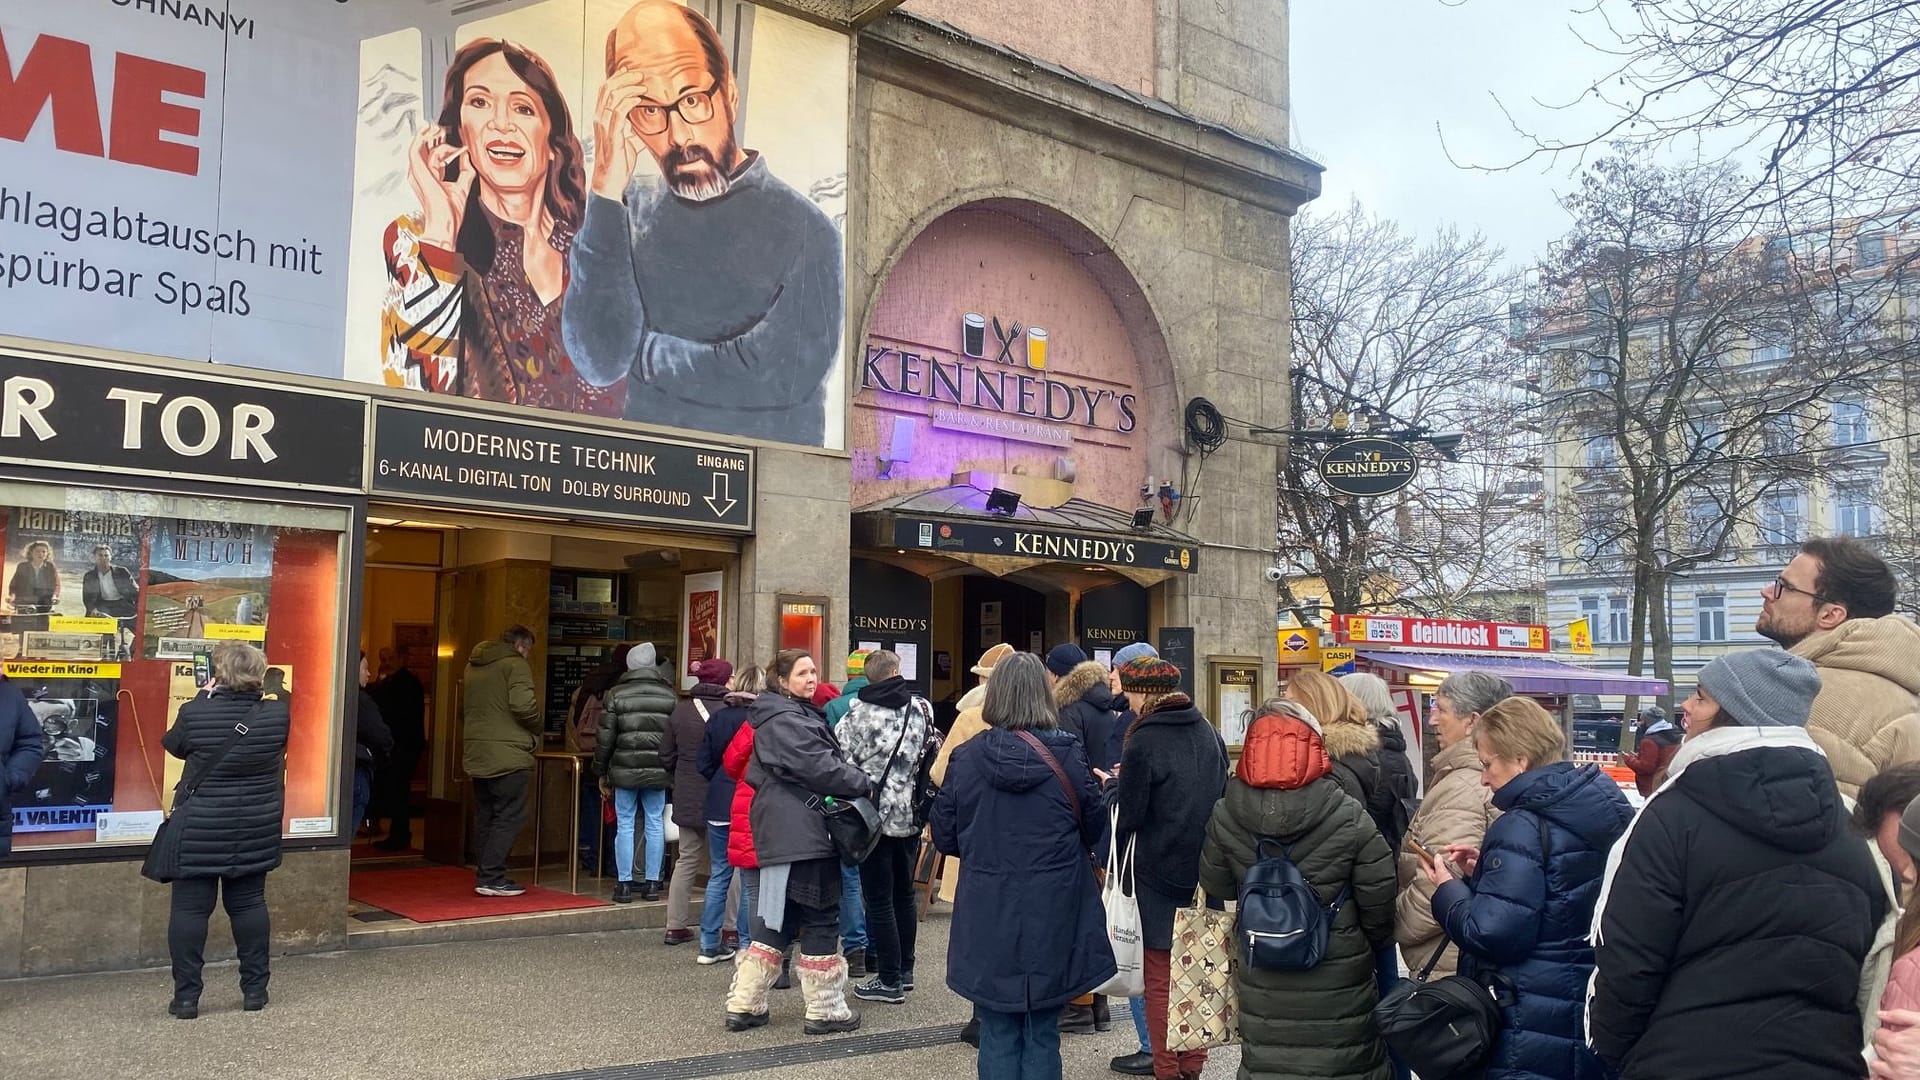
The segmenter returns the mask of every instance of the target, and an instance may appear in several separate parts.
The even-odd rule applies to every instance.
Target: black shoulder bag
[[[1429,976],[1450,942],[1445,939],[1416,977],[1400,980],[1375,1006],[1374,1019],[1393,1059],[1425,1080],[1467,1080],[1481,1075],[1503,1029],[1501,1007],[1513,1003],[1510,991],[1488,985],[1469,976],[1457,974],[1430,981]],[[1543,864],[1550,855],[1550,832],[1546,818],[1538,815]]]
[[[241,738],[248,733],[249,728],[244,720],[235,724],[233,729],[205,760],[204,768],[190,781],[183,781],[177,792],[172,811],[156,831],[144,860],[141,872],[144,877],[163,884],[169,883],[177,877],[180,869],[181,823],[183,811],[198,788],[217,768]],[[257,704],[245,719],[252,719],[259,708]]]
[[[905,737],[907,724],[903,722],[901,733],[890,755],[878,784],[870,784],[870,794],[852,799],[826,798],[809,793],[806,804],[823,815],[828,834],[843,864],[847,866],[859,866],[872,854],[882,836],[882,820],[877,804],[879,794],[897,759]]]

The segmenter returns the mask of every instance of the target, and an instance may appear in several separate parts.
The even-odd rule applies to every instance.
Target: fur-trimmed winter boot
[[[770,988],[781,973],[782,959],[780,951],[759,943],[755,943],[739,956],[726,1001],[728,1031],[739,1032],[766,1025],[768,1019]]]
[[[805,998],[806,1016],[804,1031],[806,1035],[824,1035],[858,1030],[861,1023],[861,1014],[850,1007],[846,999],[849,974],[845,956],[837,955],[820,957],[799,955],[794,965]]]

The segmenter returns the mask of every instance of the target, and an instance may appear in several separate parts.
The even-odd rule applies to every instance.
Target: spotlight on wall
[[[876,459],[876,477],[882,479],[890,478],[891,468],[895,463],[911,461],[913,456],[914,430],[914,421],[907,417],[894,417],[892,430],[884,440]]]
[[[996,487],[992,489],[985,505],[986,512],[995,514],[1012,515],[1018,510],[1021,499],[1019,493]]]
[[[1153,523],[1154,507],[1146,506],[1134,510],[1132,517],[1132,527],[1140,531],[1151,527]]]

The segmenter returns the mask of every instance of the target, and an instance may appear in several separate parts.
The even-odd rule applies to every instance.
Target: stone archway
[[[1136,506],[1141,483],[1174,474],[1183,451],[1176,369],[1147,293],[1120,257],[1086,224],[1060,208],[1018,196],[949,199],[897,244],[863,314],[849,393],[855,506],[941,484],[957,471],[1021,472],[1078,484],[1075,494],[1118,509]],[[1033,374],[1070,381],[1077,375],[1091,380],[1076,389],[1097,396],[1075,422],[1053,423],[1075,411],[1066,386],[1043,387],[1049,396],[1022,414],[1040,423],[986,416],[965,399],[966,355],[960,316],[979,308],[991,322],[990,343],[1015,322],[1051,326],[1053,369]],[[912,447],[914,458],[908,467],[876,465],[895,440]],[[934,420],[929,413],[973,413],[975,437],[954,434],[966,425]],[[918,372],[898,366],[905,356],[962,365]],[[899,394],[902,377],[933,402],[904,402]],[[897,368],[891,380],[875,359]],[[932,376],[944,374],[945,399]],[[987,407],[1012,415],[996,398]]]

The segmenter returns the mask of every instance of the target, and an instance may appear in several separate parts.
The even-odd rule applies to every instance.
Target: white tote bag
[[[1110,943],[1118,968],[1115,977],[1096,989],[1095,993],[1117,998],[1134,998],[1144,995],[1144,953],[1141,922],[1134,889],[1134,838],[1129,838],[1124,854],[1119,852],[1117,833],[1118,806],[1109,813],[1112,826],[1105,880],[1102,897]]]

